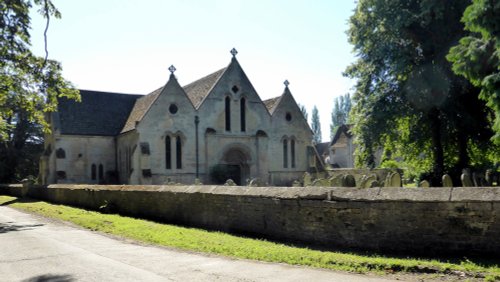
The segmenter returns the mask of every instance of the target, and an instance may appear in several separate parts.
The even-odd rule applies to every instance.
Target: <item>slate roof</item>
[[[191,101],[194,107],[197,108],[201,105],[202,102],[209,93],[216,83],[220,78],[227,68],[223,68],[209,75],[202,78],[183,87],[184,90],[188,97]]]
[[[278,96],[270,99],[264,100],[263,102],[270,113],[274,112],[275,107],[278,105],[280,100],[282,96]]]
[[[60,134],[77,135],[114,136],[118,135],[123,127],[135,102],[139,98],[144,95],[137,95],[85,90],[80,90],[81,102],[77,102],[63,97],[58,99],[58,109],[60,124]]]

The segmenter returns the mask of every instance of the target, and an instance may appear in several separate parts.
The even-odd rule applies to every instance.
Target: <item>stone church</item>
[[[256,178],[262,183],[273,185],[289,185],[313,167],[317,157],[311,144],[312,133],[289,89],[286,80],[283,93],[277,97],[262,101],[235,57],[237,52],[233,48],[231,61],[228,66],[185,86],[181,87],[174,74],[175,68],[171,66],[169,79],[165,85],[147,95],[137,95],[80,90],[81,102],[60,98],[58,110],[48,117],[53,132],[45,138],[45,149],[40,164],[40,178],[42,183],[166,184],[171,182],[193,184],[197,178],[204,184],[223,183],[229,178],[240,185],[245,185],[248,180]]]

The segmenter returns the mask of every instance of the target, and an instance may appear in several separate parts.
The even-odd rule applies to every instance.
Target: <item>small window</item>
[[[172,159],[171,142],[171,138],[170,136],[166,136],[165,139],[165,143],[166,161],[166,169],[171,169],[172,167]]]
[[[172,114],[176,114],[178,112],[178,108],[177,105],[173,104],[172,103],[169,107],[169,112]]]
[[[177,136],[176,139],[176,167],[177,169],[181,169],[182,167],[182,144],[180,136]]]
[[[231,119],[230,121],[231,112],[230,107],[231,101],[230,97],[226,97],[225,100],[225,127],[226,131],[230,131],[231,129]]]
[[[60,148],[56,150],[56,158],[61,159],[65,159],[66,155],[65,157],[65,150],[61,148]]]
[[[291,152],[291,167],[294,168],[295,168],[295,141],[293,138],[290,142]]]
[[[235,85],[234,85],[231,90],[232,90],[232,92],[236,94],[239,90],[239,88]]]
[[[245,98],[241,98],[240,103],[240,119],[241,131],[244,132],[246,131],[246,100]]]
[[[283,167],[286,168],[288,167],[288,141],[289,140],[285,139],[283,141]]]
[[[292,120],[292,116],[290,112],[287,112],[285,116],[285,118],[287,121],[291,121]]]
[[[57,171],[56,174],[57,174],[57,178],[58,180],[62,180],[66,179],[66,172],[64,171]]]

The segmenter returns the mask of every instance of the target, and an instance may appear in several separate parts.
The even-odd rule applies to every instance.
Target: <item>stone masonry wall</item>
[[[92,209],[96,209],[107,203],[108,207],[119,213],[141,217],[157,219],[162,221],[225,231],[249,233],[272,239],[306,242],[334,247],[407,253],[459,253],[464,255],[481,254],[500,255],[500,188],[371,188],[367,189],[312,187],[303,188],[202,186],[109,186],[60,184],[41,187],[24,188],[19,185],[0,185],[0,194],[27,195],[34,198]]]

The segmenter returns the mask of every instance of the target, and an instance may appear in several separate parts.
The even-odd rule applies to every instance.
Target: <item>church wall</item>
[[[116,161],[118,165],[118,182],[124,184],[136,184],[139,182],[137,178],[137,173],[133,174],[137,169],[136,167],[137,161],[134,155],[137,149],[138,139],[138,133],[134,130],[129,132],[122,134],[117,137],[117,146],[116,150],[117,154],[117,159]]]
[[[114,137],[104,136],[61,135],[55,136],[53,152],[55,156],[56,183],[106,183],[109,179],[109,174],[116,170],[115,163],[115,142]],[[92,165],[95,165],[94,175],[92,172]],[[102,165],[102,171],[100,168]]]

